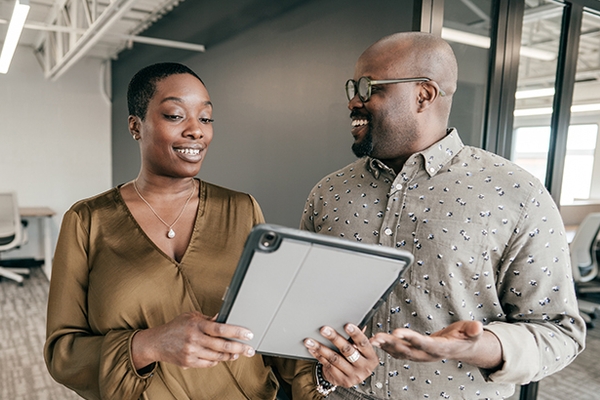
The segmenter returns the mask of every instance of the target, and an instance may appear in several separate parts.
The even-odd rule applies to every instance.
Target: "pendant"
[[[167,234],[167,236],[170,240],[171,239],[175,237],[175,233],[173,229],[171,227]]]

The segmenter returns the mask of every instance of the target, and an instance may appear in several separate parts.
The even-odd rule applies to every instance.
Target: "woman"
[[[261,210],[253,197],[195,179],[213,136],[212,102],[202,80],[186,66],[173,63],[161,63],[144,68],[133,77],[128,88],[129,131],[140,146],[141,168],[136,179],[92,198],[78,202],[65,214],[56,250],[48,304],[47,340],[44,351],[47,366],[54,379],[89,399],[275,399],[278,384],[270,367],[243,341],[251,338],[252,333],[240,327],[215,323],[214,319],[252,226],[263,221]]]

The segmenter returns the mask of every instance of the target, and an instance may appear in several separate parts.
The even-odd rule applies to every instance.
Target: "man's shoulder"
[[[363,157],[343,167],[324,176],[315,186],[316,187],[323,184],[323,183],[330,182],[334,180],[345,179],[346,176],[358,173],[361,174],[367,173],[369,172],[367,168],[369,158]]]
[[[499,155],[477,147],[471,146],[465,146],[461,152],[461,156],[455,162],[465,163],[474,167],[478,172],[487,173],[493,180],[504,180],[512,182],[522,182],[534,187],[544,187],[543,183],[531,173],[516,163]]]

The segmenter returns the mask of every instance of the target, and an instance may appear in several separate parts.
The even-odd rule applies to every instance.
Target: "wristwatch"
[[[324,378],[322,371],[322,367],[323,367],[321,363],[317,362],[315,370],[315,375],[317,384],[316,388],[319,393],[325,397],[326,397],[332,392],[336,390],[337,386],[331,383]]]

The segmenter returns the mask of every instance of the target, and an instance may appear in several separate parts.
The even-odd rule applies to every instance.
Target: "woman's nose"
[[[193,139],[198,139],[203,137],[204,135],[204,131],[207,127],[201,123],[198,119],[195,119],[191,121],[191,122],[188,126],[185,132],[186,135],[195,138]]]

